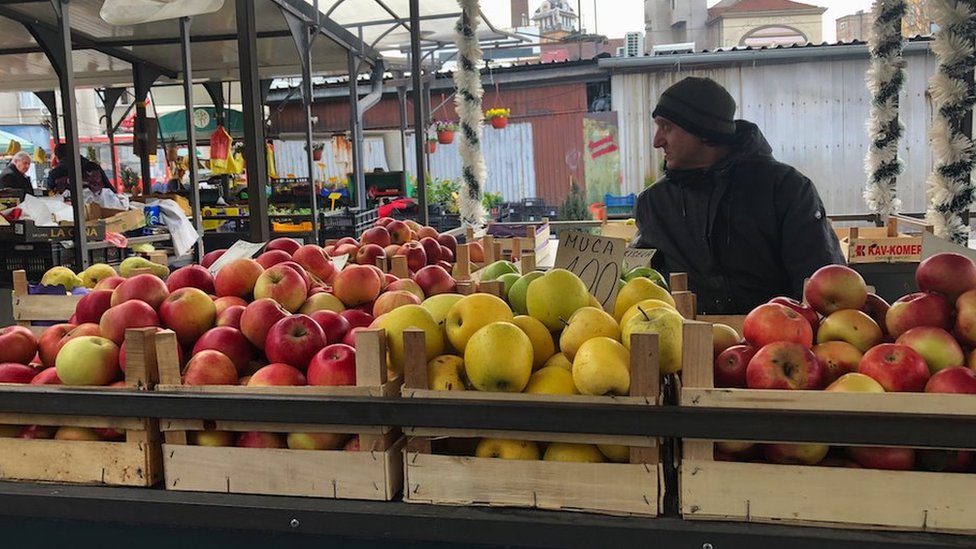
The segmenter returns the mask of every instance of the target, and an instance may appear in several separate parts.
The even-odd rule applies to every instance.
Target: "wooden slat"
[[[735,329],[738,334],[742,335],[742,329],[745,318],[745,315],[698,315],[696,318],[697,321],[710,323],[711,324],[725,324]]]
[[[126,344],[126,363],[125,382],[127,388],[146,389],[152,388],[158,380],[157,354],[155,349],[156,333],[155,328],[127,329],[125,334]],[[175,334],[169,332],[173,336],[175,342]]]
[[[644,333],[636,333],[631,335],[630,342],[630,371],[631,375],[630,396],[635,397],[645,397],[655,403],[659,401],[660,391],[659,340],[658,334]],[[630,462],[635,464],[647,463],[656,465],[659,461],[659,451],[655,440],[654,447],[648,448],[641,444],[628,444],[630,448]]]
[[[682,332],[682,370],[681,377],[682,387],[713,387],[713,362],[712,329],[710,324],[699,322],[684,322]],[[709,441],[699,441],[685,440],[682,445],[682,453],[683,459],[692,459],[711,460],[713,455],[713,443]],[[686,404],[682,399],[681,404]]]
[[[504,299],[504,283],[496,280],[490,281],[481,281],[479,284],[479,291],[482,293],[486,293]]]
[[[459,281],[463,281],[470,280],[471,276],[471,268],[469,244],[465,243],[466,244],[459,244],[456,249],[456,266],[457,272],[456,279]]]
[[[75,416],[24,414],[13,412],[11,413],[0,413],[0,424],[13,425],[32,425],[65,426],[97,428],[111,428],[119,430],[130,429],[146,429],[148,420],[139,418],[96,416]]]
[[[814,524],[830,526],[907,529],[937,532],[976,533],[976,475],[907,471],[899,471],[686,460],[681,465],[681,507],[684,518],[693,519]]]
[[[390,258],[391,267],[390,272],[398,278],[409,278],[409,270],[407,264],[407,256],[394,256]]]
[[[536,257],[535,253],[530,251],[526,251],[521,254],[520,261],[520,272],[524,275],[536,270]]]
[[[52,320],[59,321],[67,321],[74,313],[76,307],[82,296],[68,295],[14,295],[12,303],[13,318],[17,321]]]
[[[404,388],[412,388],[426,390],[428,389],[427,365],[425,347],[425,334],[422,330],[412,329],[405,329],[403,335],[405,352],[404,379]]]
[[[115,442],[48,440],[4,438],[0,440],[0,478],[4,479],[101,484],[128,486],[150,486],[155,483],[157,473],[147,468],[147,451],[154,451],[139,444]]]
[[[499,259],[495,254],[494,237],[486,234],[481,240],[484,254],[484,260],[483,265],[488,265]]]
[[[213,430],[238,432],[251,431],[286,433],[291,432],[309,432],[358,434],[363,433],[382,435],[394,429],[387,426],[326,425],[321,424],[228,421],[220,420],[211,421],[195,420],[162,420],[159,428],[164,432]]]
[[[458,294],[463,295],[470,295],[476,292],[475,284],[470,280],[464,280],[458,279],[456,290]]]
[[[689,406],[749,409],[805,410],[958,415],[976,416],[976,399],[972,395],[958,394],[911,393],[854,393],[815,391],[729,389],[714,389],[694,388],[686,385],[681,392],[681,404]]]
[[[521,431],[473,429],[453,429],[410,427],[404,427],[404,433],[412,437],[457,438],[479,438],[484,437],[523,440],[529,440],[541,442],[565,442],[585,444],[605,444],[630,446],[642,449],[654,449],[659,446],[656,437],[643,436],[567,433]],[[638,462],[646,462],[647,456],[641,454]]]
[[[381,386],[388,381],[386,359],[387,355],[385,330],[380,329],[367,329],[356,332],[356,386]]]
[[[19,269],[12,272],[13,292],[13,296],[27,296],[29,292],[29,283],[26,275],[26,271],[22,269]]]
[[[309,450],[267,449],[163,445],[166,489],[231,493],[304,496],[311,497],[380,500],[390,500],[402,488],[402,458],[403,440],[384,452],[319,451]]]
[[[679,273],[671,273],[669,279],[669,286],[672,292],[689,291],[687,273]]]
[[[608,405],[623,404],[654,405],[654,401],[647,397],[573,395],[559,395],[491,392],[477,391],[441,391],[421,389],[412,389],[403,387],[402,396],[409,398],[449,399],[484,401],[511,401],[543,403],[548,402],[571,403],[602,404]]]
[[[179,361],[178,344],[175,334],[171,331],[165,331],[159,333],[154,336],[154,340],[157,360],[157,365],[159,377],[159,385],[181,385],[181,366]]]
[[[404,501],[418,503],[507,506],[586,511],[654,516],[658,511],[658,467],[637,464],[586,463],[516,460],[416,454],[406,456],[408,463]]]
[[[390,448],[403,438],[401,429],[390,429],[384,433],[374,433],[370,431],[364,432],[359,432],[357,435],[359,440],[360,452],[377,452],[384,451]]]
[[[155,390],[163,392],[203,393],[250,395],[258,394],[265,395],[327,396],[364,396],[385,397],[394,396],[399,392],[402,381],[402,375],[397,377],[380,386],[357,387],[353,386],[259,386],[215,385],[190,386],[161,384]]]

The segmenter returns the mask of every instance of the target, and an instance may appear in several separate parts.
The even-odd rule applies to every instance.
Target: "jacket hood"
[[[734,137],[732,146],[733,150],[732,156],[741,158],[754,156],[767,157],[772,157],[772,149],[768,142],[757,125],[751,122],[744,120],[736,120],[736,132]]]

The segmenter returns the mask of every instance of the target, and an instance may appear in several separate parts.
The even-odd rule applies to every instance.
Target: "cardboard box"
[[[23,242],[40,242],[64,240],[70,240],[74,238],[74,224],[62,224],[57,226],[45,227],[36,226],[33,220],[19,220],[7,226],[0,227],[0,240]],[[86,226],[87,240],[92,241],[102,241],[105,237],[105,224],[101,222],[91,222]]]
[[[850,264],[871,263],[916,263],[921,261],[922,249],[922,232],[933,232],[933,227],[922,220],[901,216],[890,216],[885,227],[849,227],[835,228],[845,260]],[[898,231],[898,221],[921,228],[921,233],[905,234]]]

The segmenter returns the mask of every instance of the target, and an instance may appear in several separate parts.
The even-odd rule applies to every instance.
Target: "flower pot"
[[[494,117],[490,119],[491,126],[496,129],[501,129],[506,127],[508,123],[508,117]]]
[[[430,140],[432,141],[427,141],[427,151],[429,154],[433,154],[436,150],[437,146],[437,141]]]
[[[454,136],[455,132],[452,130],[442,130],[437,132],[437,139],[438,143],[443,144],[451,144],[454,140]]]
[[[316,161],[321,161],[322,157],[323,151],[322,149],[313,149],[313,160]]]

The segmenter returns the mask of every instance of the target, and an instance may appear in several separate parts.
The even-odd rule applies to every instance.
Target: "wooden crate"
[[[916,263],[921,260],[922,237],[920,233],[904,234],[899,232],[899,223],[913,225],[922,231],[933,232],[934,226],[922,220],[905,216],[893,215],[888,218],[885,227],[841,227],[835,228],[845,260],[850,264],[871,263],[887,263],[900,262]]]
[[[47,326],[35,326],[34,322],[45,321],[52,321],[67,322],[74,313],[78,302],[82,296],[68,295],[29,295],[28,290],[28,282],[26,272],[22,270],[15,270],[13,276],[12,309],[13,319],[17,325],[29,327],[38,337],[45,330]]]
[[[0,413],[0,425],[70,426],[124,431],[124,439],[120,441],[86,441],[39,439],[0,438],[0,479],[30,481],[147,487],[156,484],[162,477],[162,460],[158,420],[133,417],[109,417]],[[70,387],[71,390],[138,391],[151,389],[156,379],[152,329],[128,330],[126,337],[126,376],[124,388],[94,387]],[[0,384],[0,400],[5,392],[30,391],[38,398],[56,399],[65,386],[47,385]]]
[[[404,500],[411,503],[505,506],[586,511],[608,514],[655,516],[659,513],[661,496],[659,443],[655,437],[462,429],[404,428],[409,437],[405,465],[405,485]],[[428,390],[423,331],[406,331],[404,344],[408,346],[403,393],[404,398],[469,400],[474,403],[498,401],[544,403],[586,403],[604,406],[635,405],[650,406],[659,405],[660,390],[657,335],[636,333],[632,341],[631,364],[631,395],[624,397],[569,395],[542,395],[469,391],[436,391]],[[630,463],[574,463],[493,459],[432,453],[432,440],[445,437],[454,438],[487,437],[538,441],[625,445],[630,447]],[[710,357],[711,349],[702,347],[703,342],[686,339],[682,344],[686,354],[705,353]]]
[[[173,490],[299,496],[344,499],[390,500],[401,490],[403,437],[398,429],[388,426],[319,425],[296,423],[213,421],[202,418],[190,420],[161,420],[160,427],[164,435],[163,462],[166,489]],[[382,330],[365,330],[357,334],[357,385],[336,387],[305,386],[289,387],[181,386],[180,366],[176,356],[177,343],[173,332],[162,332],[157,336],[160,383],[157,390],[190,393],[216,393],[226,395],[297,395],[311,397],[355,396],[383,398],[398,394],[403,376],[389,377],[386,365],[385,335]],[[188,444],[188,432],[205,430],[355,434],[359,437],[360,451],[275,449],[197,446]]]
[[[680,507],[684,518],[695,520],[722,520],[959,533],[976,534],[976,474],[881,470],[714,461],[712,441],[684,440],[680,471]],[[976,399],[969,395],[910,393],[844,393],[817,391],[714,389],[711,360],[683,364],[681,406],[773,410],[797,410],[976,415]],[[707,323],[705,327],[697,337],[712,339]]]

